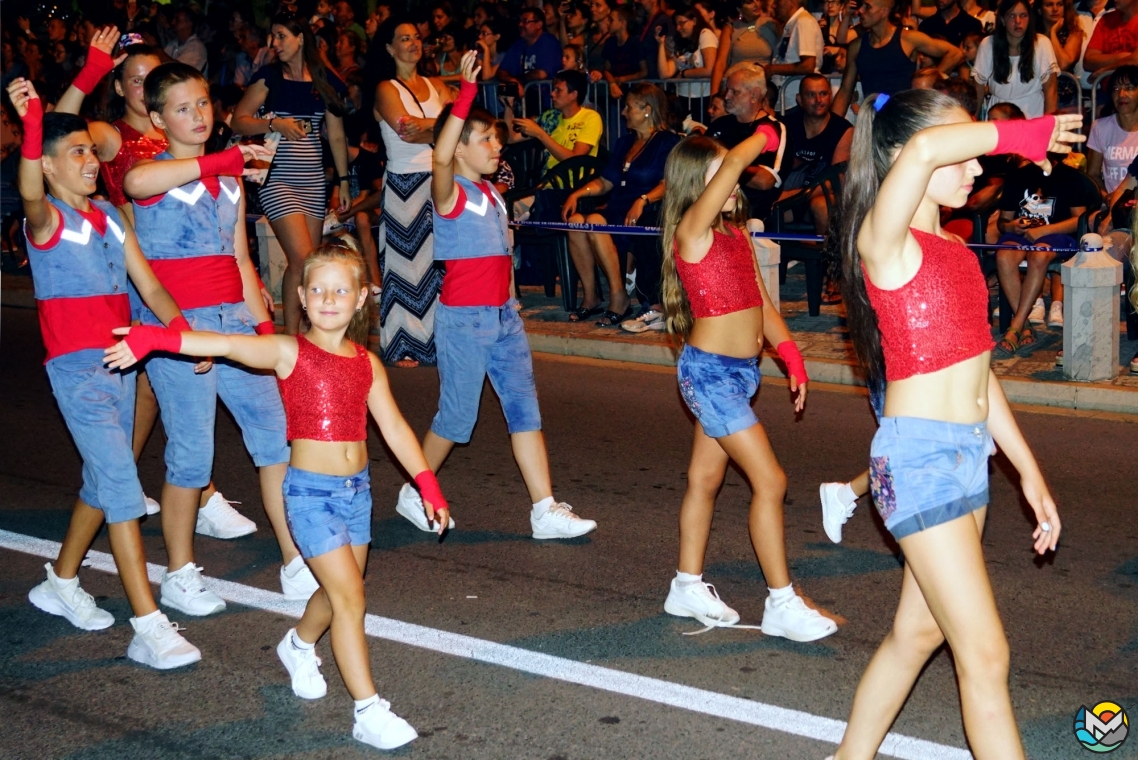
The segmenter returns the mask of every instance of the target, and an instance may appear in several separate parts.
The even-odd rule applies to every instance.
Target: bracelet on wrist
[[[271,133],[274,131],[273,126],[273,122],[275,117],[272,117],[268,119],[268,132]]]

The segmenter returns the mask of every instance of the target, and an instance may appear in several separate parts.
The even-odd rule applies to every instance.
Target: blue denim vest
[[[508,218],[505,202],[493,186],[489,185],[494,201],[490,200],[473,181],[457,175],[454,179],[466,194],[466,205],[456,218],[444,218],[437,213],[433,213],[434,260],[453,260],[512,255],[508,231]]]
[[[213,198],[201,181],[194,181],[169,191],[157,202],[152,205],[133,204],[136,233],[142,250],[147,259],[181,259],[202,256],[234,253],[234,234],[237,227],[241,190],[237,179],[230,177],[218,177],[222,188],[217,199]],[[158,161],[174,159],[167,151],[154,157]]]
[[[107,215],[106,235],[101,237],[89,222],[70,206],[49,195],[47,199],[61,214],[62,229],[58,243],[50,249],[41,250],[32,245],[27,246],[36,300],[127,294],[127,277],[124,248],[125,234],[123,221],[118,210],[107,202],[96,200],[89,201]]]

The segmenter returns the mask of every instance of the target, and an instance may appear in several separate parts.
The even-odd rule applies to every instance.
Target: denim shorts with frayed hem
[[[104,512],[106,522],[112,524],[140,518],[146,513],[143,491],[138,478],[132,447],[136,372],[111,372],[103,364],[104,357],[102,349],[87,349],[57,356],[47,363],[46,368],[55,397],[83,462],[80,500]]]
[[[290,532],[302,556],[306,560],[329,552],[346,545],[356,546],[370,544],[372,505],[368,467],[353,476],[330,475],[303,470],[288,466],[283,484],[286,517]]]
[[[705,434],[712,438],[722,438],[758,424],[758,419],[751,407],[751,401],[758,389],[761,379],[758,357],[739,358],[709,353],[685,343],[677,365],[677,374],[681,394],[689,409],[702,426]]]
[[[963,424],[908,417],[883,417],[871,445],[870,486],[874,502],[888,530],[899,540],[915,533],[953,520],[986,506],[989,498],[988,459],[995,450],[994,442],[984,423]]]

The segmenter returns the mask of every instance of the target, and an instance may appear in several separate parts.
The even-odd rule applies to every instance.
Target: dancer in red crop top
[[[804,408],[807,378],[803,361],[777,309],[771,305],[749,239],[741,227],[746,207],[738,188],[739,174],[763,152],[778,150],[778,134],[768,125],[761,125],[755,134],[728,152],[715,140],[701,136],[686,138],[670,153],[665,170],[663,297],[668,330],[684,344],[677,368],[681,393],[696,421],[687,489],[680,510],[680,562],[665,604],[666,613],[695,618],[708,627],[734,626],[740,615],[721,601],[711,585],[703,582],[702,570],[717,493],[730,458],[743,469],[753,489],[749,525],[753,547],[769,587],[761,628],[765,634],[812,642],[836,632],[836,623],[805,604],[792,587],[786,559],[782,507],[787,481],[767,438],[750,405],[759,385],[759,355],[764,338],[769,339],[787,363],[796,412]]]
[[[413,474],[429,515],[440,523],[440,534],[449,523],[449,508],[413,432],[395,405],[383,367],[377,357],[347,337],[349,332],[366,340],[368,321],[361,309],[369,296],[365,264],[358,254],[339,246],[324,246],[311,253],[305,262],[299,296],[312,327],[306,334],[257,336],[175,331],[147,326],[116,330],[126,338],[105,352],[110,368],[125,368],[154,351],[229,358],[250,367],[275,371],[285,405],[291,453],[283,488],[289,528],[298,547],[320,585],[296,627],[288,632],[276,649],[289,673],[295,695],[308,699],[324,697],[327,688],[313,647],[330,627],[336,665],[355,703],[354,738],[382,749],[391,749],[416,739],[416,731],[378,697],[372,677],[364,629],[365,599],[363,578],[369,545],[372,502],[369,479],[366,420],[369,410],[402,467]]]
[[[1069,152],[1082,117],[1071,115],[1016,122],[977,123],[951,99],[934,91],[912,90],[890,96],[871,96],[863,102],[856,127],[839,232],[849,326],[855,349],[872,383],[887,380],[884,413],[871,447],[870,484],[877,510],[902,549],[905,560],[900,600],[893,627],[870,664],[858,687],[848,727],[834,759],[872,759],[930,655],[946,641],[952,649],[959,683],[964,725],[971,749],[977,759],[1015,760],[1024,756],[1008,692],[1009,652],[980,545],[988,504],[988,459],[997,443],[1020,474],[1024,496],[1035,512],[1034,549],[1039,554],[1055,550],[1061,528],[1056,508],[1037,463],[1016,424],[988,360],[992,343],[986,283],[973,253],[940,227],[940,207],[961,208],[981,168],[975,157],[985,153],[1018,153],[1049,169],[1046,152]]]

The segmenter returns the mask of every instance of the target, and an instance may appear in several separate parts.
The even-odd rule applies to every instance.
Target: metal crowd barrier
[[[1073,73],[1062,71],[1058,73],[1058,78],[1066,77],[1074,82],[1076,95],[1075,113],[1083,114],[1083,92],[1080,80]],[[1082,132],[1081,125],[1077,132]]]
[[[1106,69],[1099,72],[1091,78],[1090,87],[1091,119],[1097,118],[1098,108],[1097,97],[1099,86],[1103,80],[1114,74],[1114,69]]]

